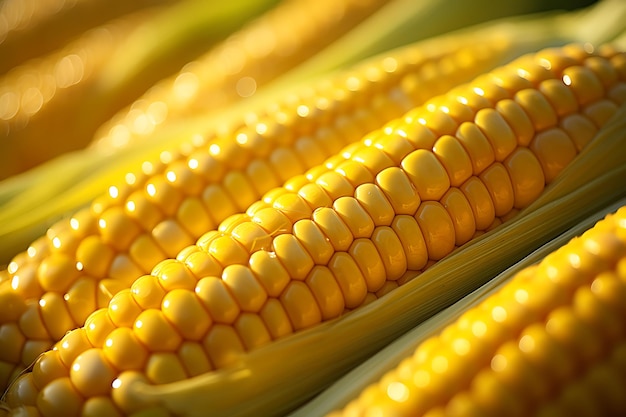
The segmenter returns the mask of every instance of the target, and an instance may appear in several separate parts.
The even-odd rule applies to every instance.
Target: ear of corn
[[[3,58],[0,64],[0,75],[30,59],[42,56],[59,48],[72,39],[89,29],[126,14],[132,13],[141,9],[172,3],[172,0],[142,0],[130,2],[115,0],[111,1],[93,0],[79,1],[57,0],[4,0],[0,5],[0,54]]]
[[[221,113],[207,122],[202,119],[195,122],[185,118],[182,122],[170,123],[170,127],[160,126],[150,135],[150,142],[127,150],[104,155],[99,151],[88,150],[67,155],[42,167],[0,184],[0,201],[3,202],[0,213],[0,262],[5,262],[19,250],[26,249],[29,243],[42,234],[56,220],[73,212],[107,190],[112,183],[117,183],[130,171],[148,159],[157,158],[164,147],[177,147],[180,140],[211,128],[215,123],[229,116]],[[541,19],[536,22],[507,22],[499,27],[506,35],[493,35],[513,39],[517,47],[511,49],[520,53],[525,49],[532,50],[546,43],[556,42],[560,39],[577,39],[576,33],[587,27],[587,14],[594,12],[604,16],[603,28],[615,27],[608,20],[618,21],[624,10],[623,2],[611,5],[603,3],[589,11],[577,12],[572,19],[559,16],[546,22]],[[379,30],[365,30],[358,36],[351,36],[351,42],[341,42],[348,51],[359,50],[353,43],[366,44],[379,35]],[[292,89],[291,83],[279,81],[276,86],[255,95],[258,99],[255,108],[272,99],[272,89]],[[287,77],[283,75],[279,79],[296,80],[302,78],[307,71],[296,71]],[[597,31],[582,38],[586,40],[611,38],[606,31],[602,31],[600,37],[594,37]],[[231,114],[241,114],[249,111],[250,107],[237,105]],[[461,33],[457,36],[467,36],[476,31],[485,30],[478,28]],[[346,55],[338,56],[331,54],[329,58],[338,57],[337,66]],[[402,12],[401,17],[416,12],[412,9]],[[429,19],[429,14],[419,13],[424,21]],[[329,65],[330,59],[323,59],[323,66]],[[495,31],[494,27],[486,27],[486,32]],[[16,197],[9,201],[4,200],[17,193]],[[610,12],[608,16],[603,12],[607,7]],[[597,27],[597,20],[590,23]],[[528,38],[528,32],[535,34]],[[28,216],[21,214],[28,211]]]
[[[38,60],[28,62],[7,74],[0,87],[2,141],[0,179],[19,173],[59,154],[84,147],[97,127],[114,114],[116,110],[132,101],[156,81],[174,72],[191,59],[256,15],[274,5],[275,0],[251,0],[231,2],[227,6],[209,7],[203,1],[185,0],[169,6],[142,10],[138,16],[126,15],[115,21],[90,31],[64,48]],[[157,37],[164,39],[157,43],[149,41]],[[49,139],[63,137],[62,141]]]
[[[401,331],[407,320],[415,320],[449,301],[453,294],[442,294],[436,283],[449,276],[445,257],[468,240],[496,227],[483,241],[510,227],[496,228],[540,197],[547,182],[557,184],[561,173],[589,143],[603,142],[604,151],[623,145],[623,117],[616,116],[623,101],[613,93],[624,86],[624,54],[607,47],[596,50],[587,44],[545,50],[518,60],[426,104],[366,136],[362,142],[349,146],[328,162],[288,181],[284,188],[271,191],[241,215],[231,217],[172,259],[159,263],[151,273],[136,280],[130,290],[118,291],[107,308],[91,314],[83,328],[71,332],[35,362],[32,372],[19,377],[6,394],[10,406],[33,406],[50,415],[69,407],[77,411],[95,407],[116,407],[124,413],[159,409],[178,414],[193,414],[209,409],[224,415],[252,412],[281,413],[307,397],[302,388],[318,387]],[[561,124],[568,117],[587,117],[597,123],[593,134],[579,141],[570,139]],[[566,105],[553,106],[543,92],[552,80],[563,80],[566,87],[558,99],[574,98]],[[605,165],[606,182],[624,180],[623,159],[616,166]],[[457,283],[461,294],[491,272],[483,266],[477,277]],[[562,200],[545,201],[531,213],[568,208]],[[524,248],[501,248],[487,267],[498,268],[498,260]],[[202,370],[189,370],[189,352],[201,352]],[[277,353],[288,345],[289,350],[309,346],[287,362],[287,356]],[[542,240],[558,226],[540,225],[538,234]],[[333,334],[335,357],[328,356],[328,334]],[[42,303],[56,309],[58,303],[52,295]],[[605,199],[613,195],[604,188],[595,193]],[[54,373],[46,376],[47,363],[56,363]],[[479,128],[470,139],[460,132],[472,132],[471,125]],[[476,142],[486,144],[487,156],[482,155]],[[66,284],[53,281],[44,283],[48,288]],[[319,324],[349,312],[342,320]],[[308,328],[294,338],[284,336]],[[144,360],[128,361],[135,354]],[[350,333],[341,328],[349,323]],[[541,104],[545,112],[534,111]]]
[[[372,81],[362,78],[370,70],[383,68],[389,57],[378,59],[300,96],[290,97],[276,108],[254,115],[250,122],[209,140],[199,137],[195,143],[177,153],[164,153],[152,164],[144,163],[143,171],[130,175],[122,186],[111,187],[108,193],[67,221],[59,222],[43,237],[35,241],[28,251],[15,257],[4,272],[3,292],[23,298],[18,317],[8,318],[4,325],[17,324],[23,336],[22,353],[13,359],[6,358],[2,376],[5,381],[12,378],[67,331],[82,324],[89,313],[97,308],[104,307],[116,292],[131,285],[136,277],[150,272],[161,259],[172,257],[229,216],[244,210],[264,193],[319,163],[339,150],[342,145],[357,140],[368,131],[403,113],[430,95],[445,91],[447,84],[480,72],[492,65],[506,49],[501,39],[476,38],[460,43],[453,39],[405,48],[392,57],[394,64]],[[434,68],[449,59],[459,60],[458,66],[445,70],[446,80],[426,89],[429,73],[421,74],[421,68]],[[51,324],[61,314],[45,307],[48,297],[56,298],[66,320]],[[368,99],[372,109],[357,104]],[[38,333],[32,333],[26,328],[38,328]],[[5,335],[13,340],[13,332]]]
[[[137,141],[150,138],[156,127],[172,119],[188,118],[196,114],[206,114],[255,95],[263,86],[314,54],[364,20],[386,3],[380,0],[353,0],[308,2],[301,0],[288,0],[231,35],[217,46],[186,65],[176,74],[159,82],[130,106],[121,110],[95,132],[92,145],[107,152],[127,146]],[[140,123],[146,116],[150,116],[155,105],[165,106],[167,111],[152,124]]]
[[[626,410],[622,395],[625,372],[621,359],[624,348],[623,306],[620,299],[624,292],[623,268],[626,257],[625,225],[626,207],[623,199],[567,231],[491,281],[487,285],[409,332],[328,390],[326,394],[292,415],[322,415],[341,404],[342,411],[331,412],[328,416],[391,415],[578,415],[581,411],[595,415],[622,415]],[[364,387],[355,389],[347,384]],[[344,388],[352,392],[344,395]]]
[[[0,201],[2,205],[0,216],[0,262],[6,262],[18,252],[14,249],[26,249],[29,243],[39,236],[59,218],[76,210],[107,190],[111,183],[117,183],[130,171],[148,159],[156,159],[163,148],[178,147],[179,139],[214,129],[213,125],[230,116],[220,113],[207,121],[203,119],[195,121],[186,118],[180,123],[171,123],[169,127],[161,126],[150,134],[150,142],[124,151],[116,151],[114,155],[88,150],[67,155],[44,166],[0,184]],[[495,36],[505,38],[516,45],[510,49],[519,53],[525,50],[532,50],[545,44],[575,38],[577,33],[587,27],[588,14],[597,14],[604,16],[603,27],[608,28],[616,26],[606,20],[612,18],[618,22],[624,11],[623,3],[611,4],[602,3],[588,11],[579,12],[574,15],[549,17],[548,20],[506,22],[491,27],[470,29],[453,36],[462,37],[469,36],[475,32],[484,32],[483,36]],[[351,42],[342,42],[348,51],[356,50],[354,42],[365,44],[373,38],[370,30],[356,37],[351,37]],[[255,95],[258,99],[256,109],[263,108],[263,103],[274,99],[270,90]],[[237,105],[231,114],[240,114],[250,111],[250,107]],[[292,82],[305,74],[301,71],[295,71],[296,75],[280,76]],[[290,83],[280,81],[276,87],[279,91],[292,88]],[[418,13],[425,20],[430,16],[411,9],[406,13]],[[329,55],[338,61],[333,66],[339,65],[344,56]],[[605,29],[599,39],[607,39],[611,37]],[[598,19],[592,19],[589,23],[596,28]],[[584,39],[597,39],[587,34]],[[324,65],[331,61],[324,59]],[[529,32],[533,33],[533,37],[528,37]]]

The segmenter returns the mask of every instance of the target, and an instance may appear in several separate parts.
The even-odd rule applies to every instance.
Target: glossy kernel
[[[257,251],[250,256],[249,267],[256,277],[259,282],[267,293],[269,297],[278,297],[285,287],[291,280],[289,273],[283,264],[278,258],[275,253],[268,251]]]
[[[265,324],[273,339],[277,339],[293,333],[293,328],[289,318],[285,309],[279,300],[275,298],[269,298],[259,313]]]
[[[515,100],[525,111],[531,120],[536,131],[540,131],[555,126],[558,122],[557,115],[554,109],[550,104],[542,93],[534,89],[526,89],[518,92],[515,96]]]
[[[353,240],[353,236],[349,228],[341,219],[338,213],[334,209],[324,207],[314,211],[313,216],[313,220],[315,223],[329,240],[336,251],[346,251],[349,247]]]
[[[264,208],[255,213],[252,219],[252,221],[256,223],[264,229],[269,235],[274,236],[283,233],[289,233],[293,225],[289,218],[279,211],[273,208]]]
[[[315,325],[321,322],[322,318],[321,312],[312,292],[304,282],[300,281],[292,281],[281,295],[280,300],[292,324],[294,330],[301,330]]]
[[[391,227],[398,237],[403,247],[407,262],[407,269],[414,271],[420,270],[424,268],[428,261],[428,252],[423,233],[415,217],[406,215],[399,215],[394,218]]]
[[[117,371],[112,366],[106,359],[101,349],[94,348],[86,351],[79,355],[74,361],[70,369],[70,379],[75,388],[86,397],[109,394],[112,382],[117,375]]]
[[[210,243],[208,253],[215,258],[220,264],[226,268],[226,266],[235,264],[244,265],[248,262],[249,254],[242,245],[239,244],[232,236],[224,235],[217,238]]]
[[[464,122],[459,127],[456,133],[456,136],[464,147],[468,154],[472,163],[473,171],[473,175],[478,175],[495,161],[495,154],[493,148],[485,135],[482,131],[476,124],[468,122]]]
[[[346,224],[354,238],[369,238],[375,226],[372,219],[356,198],[350,197],[341,197],[333,202],[333,208],[339,216],[342,221]],[[294,234],[296,227],[298,225],[294,225]]]
[[[118,327],[111,332],[107,337],[104,343],[102,350],[105,358],[116,368],[121,371],[130,370],[139,370],[143,368],[149,353],[142,343],[140,343],[132,329],[127,327]]]
[[[494,205],[495,215],[496,217],[504,216],[512,210],[514,206],[514,192],[510,177],[505,167],[500,163],[495,163],[481,174],[479,177],[486,187],[490,195]]]
[[[554,128],[538,133],[531,144],[530,148],[538,159],[542,166],[546,183],[551,183],[558,174],[576,157],[577,153],[576,147],[562,129]]]
[[[257,224],[252,222],[243,222],[234,227],[231,233],[233,238],[243,246],[250,253],[254,252],[258,250],[268,249],[271,244],[271,236]]]
[[[43,290],[48,291],[53,291],[63,293],[67,290],[69,284],[73,282],[79,274],[75,261],[66,254],[58,253],[54,253],[42,260],[38,269],[39,282]]]
[[[114,324],[119,327],[123,326],[131,328],[135,320],[138,317],[142,310],[133,297],[133,293],[129,289],[125,289],[114,295],[109,304],[109,317]]]
[[[195,289],[196,296],[201,300],[204,307],[209,313],[214,322],[228,324],[233,322],[236,318],[241,310],[238,304],[227,288],[225,282],[219,278],[215,277],[205,277],[199,281]]]
[[[51,337],[55,340],[60,340],[67,331],[77,326],[69,312],[63,296],[57,293],[52,292],[48,292],[43,295],[39,301],[40,314],[47,330]]]
[[[439,202],[423,202],[415,215],[418,223],[423,234],[428,252],[429,259],[438,260],[449,254],[455,248],[456,235],[453,222],[445,208]]]
[[[477,112],[475,119],[475,123],[483,132],[489,141],[492,147],[496,161],[503,161],[517,146],[517,138],[514,132],[500,113],[493,109],[486,108]]]
[[[535,131],[533,124],[527,114],[517,102],[511,99],[504,99],[496,103],[495,109],[504,119],[514,132],[517,142],[519,146],[528,146],[533,137],[534,137]]]
[[[152,275],[145,275],[138,278],[132,285],[130,289],[134,300],[143,309],[159,307],[165,294],[165,291],[161,285],[158,278]]]
[[[485,184],[477,177],[472,177],[462,185],[460,189],[467,199],[473,211],[477,231],[478,230],[486,230],[493,222],[495,218],[495,209],[493,201]]]
[[[176,330],[167,320],[161,311],[154,309],[149,309],[142,312],[136,320],[133,329],[138,339],[151,351],[159,352],[160,351],[175,351],[179,346],[182,341],[182,337]]]
[[[359,268],[366,282],[367,288],[369,292],[375,292],[383,286],[387,278],[385,268],[381,256],[372,240],[363,238],[359,238],[354,240],[348,252],[354,260]]]
[[[286,193],[278,197],[273,203],[273,207],[279,210],[287,216],[292,223],[304,218],[309,218],[313,212],[310,207],[302,197],[297,194]]]
[[[371,238],[383,262],[386,272],[387,280],[395,280],[401,277],[407,271],[407,260],[403,245],[398,236],[390,226],[379,226],[374,231]]]
[[[455,245],[460,246],[467,242],[473,237],[476,230],[476,222],[472,208],[468,200],[460,189],[453,187],[443,196],[440,202],[447,211],[453,223],[455,232]]]
[[[36,402],[37,408],[42,415],[47,416],[54,416],[58,415],[71,416],[75,416],[79,415],[83,403],[83,399],[68,377],[64,377],[55,380],[42,389],[37,397]]]
[[[222,279],[225,284],[242,311],[253,312],[258,312],[263,305],[267,298],[267,293],[254,274],[247,266],[241,265],[229,265],[223,270]]]
[[[519,209],[526,207],[539,196],[545,187],[546,181],[544,173],[540,163],[536,156],[527,148],[518,148],[503,162],[505,166],[513,184],[515,207]]]
[[[68,375],[69,369],[63,362],[58,352],[54,350],[49,350],[40,355],[34,363],[32,367],[32,376],[35,387],[39,390],[43,389],[44,387],[55,379],[65,377]]]
[[[106,308],[102,308],[90,314],[85,323],[84,327],[87,338],[93,347],[102,347],[107,336],[115,327],[109,316],[108,310]]]
[[[299,280],[304,280],[311,269],[314,265],[313,259],[305,248],[293,234],[282,234],[274,238],[273,245],[275,255],[284,266],[291,278]]]
[[[172,352],[157,352],[150,354],[146,364],[145,371],[146,378],[153,384],[166,384],[184,380],[188,378],[184,367],[177,355]]]
[[[453,136],[448,135],[444,135],[437,140],[433,147],[433,151],[446,170],[449,178],[451,186],[459,186],[472,175],[473,169],[471,160],[469,155],[459,140]],[[412,213],[398,213],[401,214],[414,214]]]
[[[380,188],[374,184],[366,183],[357,187],[354,195],[356,199],[367,212],[376,226],[389,225],[395,215],[393,207]]]
[[[588,68],[581,66],[571,66],[563,71],[563,82],[571,88],[575,96],[577,97],[579,104],[584,105],[604,97],[605,90],[602,84],[595,74]]]
[[[126,216],[121,207],[112,207],[103,213],[98,221],[99,230],[104,242],[109,245],[120,251],[124,251],[141,232],[138,224]]]
[[[432,152],[422,149],[418,149],[405,157],[401,164],[402,168],[416,188],[422,201],[439,200],[450,187],[450,178],[446,170],[442,164]]]
[[[246,349],[249,350],[262,346],[268,343],[272,340],[271,336],[262,319],[257,314],[247,313],[242,313],[238,318],[233,325],[236,330]]]
[[[344,297],[340,287],[331,271],[326,266],[316,266],[311,271],[306,279],[306,283],[314,296],[320,308],[322,316],[322,320],[328,320],[337,317],[344,312],[345,306]]]
[[[330,271],[334,276],[343,294],[346,308],[354,308],[361,305],[367,293],[367,285],[364,277],[354,259],[347,252],[336,252],[328,263],[328,267]]]
[[[396,165],[390,157],[386,153],[379,149],[374,147],[364,147],[360,146],[358,151],[351,155],[350,159],[361,164],[367,168],[374,176],[384,169]]]
[[[187,375],[191,377],[203,374],[211,371],[213,367],[201,343],[186,341],[185,340],[177,352],[177,354],[182,364]]]
[[[211,319],[207,312],[202,306],[199,300],[191,290],[180,289],[176,289],[167,293],[163,300],[161,308],[166,319],[172,324],[185,340],[197,341],[203,337],[211,325]]]
[[[556,79],[550,79],[542,82],[539,86],[539,90],[543,94],[553,107],[559,117],[563,117],[567,115],[576,113],[579,109],[579,105],[575,95],[569,87],[560,80]]]

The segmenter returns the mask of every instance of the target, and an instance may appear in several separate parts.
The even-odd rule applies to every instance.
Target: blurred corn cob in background
[[[70,209],[74,214],[57,223],[0,271],[0,379],[5,385],[37,358],[32,369],[13,384],[5,398],[9,406],[30,413],[130,413],[147,407],[146,412],[198,414],[209,408],[224,416],[261,411],[276,415],[301,404],[336,377],[412,326],[452,302],[584,216],[624,194],[617,185],[624,181],[624,115],[626,60],[618,47],[582,45],[544,50],[487,74],[487,70],[523,53],[572,41],[604,42],[623,32],[624,3],[605,1],[587,11],[491,24],[392,50],[404,37],[403,22],[424,22],[438,6],[428,1],[374,35],[368,32],[403,1],[365,5],[373,8],[342,28],[343,18],[318,21],[332,35],[320,36],[304,24],[303,37],[313,43],[289,59],[268,74],[263,63],[279,59],[260,43],[247,70],[213,83],[210,68],[221,68],[220,59],[254,40],[271,38],[262,18],[274,15],[273,27],[289,28],[284,13],[297,22],[303,11],[296,1],[276,8],[207,54],[207,68],[197,61],[159,84],[102,128],[106,140],[0,185],[0,231],[14,248],[30,220],[47,227],[36,212],[20,213],[20,208],[45,200],[45,182],[22,193],[20,189],[61,168],[71,172],[57,186],[95,168],[95,172],[68,190],[69,201],[51,200],[56,217]],[[482,271],[458,275],[459,265],[475,259],[478,246],[493,251]],[[404,318],[382,328],[365,325],[370,314]],[[133,78],[133,68],[108,73],[118,86]],[[346,66],[378,50],[388,51],[345,71]],[[502,246],[502,237],[529,233],[535,234]],[[595,195],[587,207],[575,198]],[[87,207],[74,211],[97,194],[101,195]],[[483,72],[472,84],[457,86]],[[63,337],[53,350],[36,357]],[[461,6],[455,11],[461,19],[466,15]],[[438,296],[422,306],[429,293]],[[246,391],[246,401],[233,393]],[[307,377],[294,380],[308,368]]]
[[[30,59],[39,57],[51,52],[63,46],[86,31],[117,17],[137,11],[141,9],[172,3],[177,0],[139,0],[130,2],[121,0],[3,0],[0,4],[0,54],[3,58],[0,62],[0,75]]]
[[[156,81],[178,70],[182,65],[262,11],[272,6],[275,0],[245,0],[228,3],[218,8],[208,7],[203,0],[184,0],[165,7],[144,9],[132,15],[124,15],[117,20],[91,30],[59,50],[24,63],[7,73],[0,82],[0,179],[21,172],[57,155],[83,147],[90,139],[97,127],[114,114],[117,109],[130,103]]]

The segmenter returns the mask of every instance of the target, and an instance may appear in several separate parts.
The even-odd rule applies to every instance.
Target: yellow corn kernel
[[[495,161],[503,161],[517,146],[518,142],[514,132],[499,112],[494,109],[486,108],[477,112],[475,120],[476,125],[484,132],[494,151]]]
[[[336,211],[340,218],[346,225],[355,239],[360,238],[369,238],[374,230],[374,223],[372,219],[355,198],[349,197],[341,197],[333,202],[333,209]],[[399,188],[403,187],[405,184],[400,183],[398,186],[397,182],[395,185]],[[323,247],[326,245],[319,245]]]
[[[415,217],[407,215],[397,215],[392,222],[391,227],[398,237],[403,247],[406,258],[408,271],[419,271],[425,268],[428,261],[428,252],[424,236]],[[372,263],[377,258],[371,258]]]
[[[453,250],[456,242],[456,235],[454,225],[447,210],[438,202],[433,202],[429,201],[422,204],[416,213],[415,216],[424,236],[425,243],[428,251],[429,259],[438,260],[442,258]]]
[[[583,113],[598,126],[602,126],[616,113],[618,109],[618,105],[612,101],[607,99],[603,99],[589,105],[584,108]]]
[[[387,278],[383,261],[379,252],[372,240],[364,238],[360,238],[354,240],[348,252],[359,268],[365,280],[369,292],[375,292],[384,284]]]
[[[269,298],[260,312],[260,316],[268,329],[273,339],[277,339],[289,335],[294,331],[290,320],[284,307],[278,299],[274,298]]]
[[[557,124],[557,115],[554,109],[540,91],[535,89],[524,89],[516,93],[515,98],[516,103],[519,104],[528,115],[531,120],[536,131],[540,131],[548,128],[553,127]]]
[[[240,311],[240,307],[228,290],[225,283],[217,277],[205,277],[198,282],[195,291],[196,294],[210,314],[213,319],[216,323],[232,323],[236,318]]]
[[[469,156],[459,140],[453,136],[448,135],[444,135],[436,141],[433,147],[433,153],[437,156],[447,172],[451,187],[457,187],[460,185],[472,175],[472,164]]]
[[[557,113],[558,116],[561,117],[575,113],[579,110],[579,104],[572,90],[567,87],[561,80],[554,79],[550,79],[542,82],[539,86],[539,90],[543,94],[553,107]]]
[[[197,298],[192,290],[176,289],[167,293],[164,298],[162,304],[163,313],[165,317],[181,335],[185,340],[196,341],[200,340],[211,325],[211,318],[201,304],[200,300]]]
[[[514,196],[514,208],[523,208],[530,204],[530,202],[537,198],[543,190],[545,186],[545,175],[541,169],[539,160],[531,151],[526,148],[518,148],[503,162],[505,166],[513,184]]]
[[[346,251],[352,243],[354,237],[346,224],[342,220],[335,210],[325,207],[321,207],[313,212],[313,220],[333,246],[335,251]]]
[[[479,175],[480,179],[485,185],[493,202],[494,208],[494,214],[498,217],[503,216],[511,211],[514,206],[514,192],[512,183],[506,168],[500,163],[495,163]]]
[[[345,302],[339,285],[335,276],[331,270],[325,266],[318,266],[313,268],[307,277],[305,281],[313,294],[319,306],[322,316],[322,320],[327,320],[331,318],[337,317],[342,314],[345,308]]]
[[[546,182],[552,182],[558,173],[570,162],[574,159],[577,153],[574,143],[570,139],[563,130],[557,128],[553,128],[539,133],[534,138],[530,146],[534,153],[537,157],[542,166]]]
[[[285,290],[281,295],[279,299],[285,310],[292,324],[294,330],[299,330],[311,327],[321,322],[322,316],[313,294],[309,288],[304,282],[298,281],[292,281],[287,286]]]
[[[472,163],[473,170],[473,174],[476,175],[480,174],[483,170],[494,162],[495,158],[494,150],[484,134],[474,123],[465,122],[460,125],[456,133],[456,137],[466,150]]]
[[[502,116],[510,126],[515,133],[517,143],[521,146],[528,146],[532,139],[535,133],[534,127],[529,117],[518,103],[511,99],[503,99],[505,100],[498,101],[495,108]]]
[[[402,167],[417,190],[422,201],[435,201],[440,199],[450,186],[450,178],[445,168],[433,152],[430,152],[424,149],[417,149],[402,160]]]
[[[444,208],[446,209],[454,227],[455,235],[455,245],[460,246],[467,242],[473,237],[476,230],[476,221],[472,207],[469,201],[460,189],[455,187],[451,187],[442,198],[440,201]]]
[[[127,327],[120,327],[113,330],[108,336],[104,343],[103,349],[103,353],[106,360],[119,370],[141,370],[145,365],[148,355],[148,350],[137,338],[131,328]],[[73,363],[75,358],[68,358],[64,363]]]
[[[241,339],[246,350],[250,350],[268,343],[272,340],[269,332],[262,319],[259,315],[250,313],[242,313],[233,325]]]
[[[279,260],[274,253],[266,251],[259,251],[252,254],[249,261],[250,269],[255,275],[267,293],[271,297],[275,297],[279,296],[291,279],[287,270],[283,264]]]
[[[139,341],[145,345],[150,351],[174,351],[178,348],[182,341],[181,336],[165,317],[162,311],[154,309],[149,309],[143,311],[134,322],[133,329]],[[94,346],[100,346],[103,344],[94,344]]]

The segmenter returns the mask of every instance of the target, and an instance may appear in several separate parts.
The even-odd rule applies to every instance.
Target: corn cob
[[[0,179],[25,170],[62,153],[84,147],[97,127],[109,118],[120,108],[127,105],[144,92],[156,81],[175,72],[184,64],[261,12],[272,7],[278,0],[241,0],[217,7],[207,7],[204,1],[186,0],[172,5],[145,9],[90,31],[72,43],[48,56],[26,63],[7,74],[0,88],[2,107],[0,132],[5,136],[0,142],[2,159]],[[148,42],[158,37],[163,37],[160,42]]]
[[[238,100],[252,96],[262,86],[313,54],[359,23],[385,3],[380,0],[325,0],[314,2],[302,0],[288,0],[237,32],[199,58],[187,64],[176,74],[159,82],[130,106],[121,110],[95,132],[92,146],[108,151],[126,146],[143,138],[149,138],[155,127],[170,119],[186,117],[199,112],[215,111]],[[164,110],[155,116],[155,108]]]
[[[193,133],[205,131],[212,121],[205,118],[195,120],[187,116],[183,119],[159,125],[150,134],[150,140],[132,148],[104,154],[98,149],[88,149],[72,153],[0,184],[0,264],[4,263],[38,237],[60,217],[67,216],[105,191],[109,186],[147,158],[157,158],[161,149],[177,146],[180,139]],[[518,36],[496,32],[495,36],[514,39],[516,53],[524,52],[520,44],[535,44],[526,51],[574,40],[601,42],[613,38],[615,28],[620,28],[626,8],[623,2],[605,0],[591,8],[573,13],[553,14],[538,17],[508,19],[504,22],[489,23],[486,27],[467,28],[455,36],[474,36],[475,32],[501,30],[505,32],[518,32]],[[311,65],[305,65],[305,71],[295,71],[281,75],[280,80],[242,103],[238,103],[226,114],[220,112],[209,118],[216,121],[233,114],[243,114],[254,108],[254,102],[261,105],[275,99],[275,90],[293,91],[293,83],[310,75]],[[359,25],[361,35],[351,36],[349,42],[332,42],[344,45],[346,53],[326,55],[321,69],[316,65],[318,71],[338,66],[346,62],[346,56],[357,55],[363,52],[382,31],[375,30],[375,20],[368,19],[367,25]],[[407,13],[414,15],[409,20],[415,22],[428,21],[430,14],[421,15],[421,9],[398,10],[395,6],[395,12],[382,15],[398,23],[398,17],[405,18]],[[369,32],[365,27],[374,28],[375,37]],[[388,38],[390,34],[383,30],[382,36]],[[379,10],[375,15],[381,18]],[[339,58],[336,63],[332,63],[335,58]],[[600,23],[602,30],[597,30]]]
[[[99,68],[106,62],[114,49],[139,25],[154,17],[155,11],[150,9],[139,12],[135,15],[124,17],[86,32],[78,39],[46,57],[27,62],[4,75],[0,81],[0,160],[2,167],[0,171],[0,180],[40,162],[41,155],[54,155],[58,149],[66,150],[71,141],[41,140],[42,129],[37,130],[37,124],[43,124],[47,134],[52,130],[61,128],[66,129],[67,123],[62,120],[72,114],[73,103],[79,103],[85,101],[90,93]],[[83,133],[82,120],[76,120],[74,130]]]
[[[551,253],[538,263],[521,270],[508,283],[474,307],[461,313],[459,318],[422,342],[395,367],[369,386],[340,411],[331,412],[328,417],[377,415],[412,416],[477,415],[538,416],[581,415],[614,416],[626,414],[623,392],[626,387],[626,372],[623,361],[625,345],[624,307],[621,298],[625,295],[626,237],[626,206],[622,206],[617,212],[609,214],[592,228]]]
[[[291,86],[295,82],[347,66],[397,47],[493,19],[547,10],[553,6],[550,2],[527,2],[494,6],[492,0],[485,0],[481,4],[466,0],[449,3],[438,0],[426,0],[416,3],[411,0],[382,1],[378,0],[326,0],[313,3],[300,0],[291,0],[278,7],[231,37],[202,57],[188,64],[176,75],[159,83],[133,104],[117,114],[96,132],[92,146],[107,151],[121,148],[146,138],[150,139],[154,130],[170,121],[221,108],[233,102],[251,98],[265,87],[272,89]],[[153,109],[164,105],[168,110],[164,117],[152,117]],[[558,6],[562,8],[573,9],[589,4],[585,0]],[[484,13],[468,13],[468,9],[487,8]],[[427,24],[433,20],[442,22],[437,25]]]
[[[135,12],[141,9],[169,3],[173,0],[142,0],[130,2],[116,0],[112,1],[92,0],[75,1],[61,0],[5,0],[0,3],[0,54],[3,58],[0,64],[0,74],[28,60],[51,52],[61,47],[70,40],[89,29],[126,14]]]
[[[0,272],[0,295],[16,302],[0,303],[4,315],[2,328],[20,328],[19,335],[0,332],[0,345],[20,345],[18,354],[1,358],[0,379],[5,384],[70,329],[82,325],[87,316],[97,308],[104,307],[116,292],[131,285],[138,276],[149,273],[161,259],[172,257],[227,217],[245,209],[265,192],[324,160],[350,141],[354,141],[391,118],[400,115],[432,94],[445,91],[448,83],[455,83],[492,65],[507,50],[501,39],[477,38],[459,43],[457,37],[405,48],[396,55],[384,57],[299,96],[290,96],[282,103],[247,121],[250,125],[236,125],[232,133],[206,140],[198,135],[196,143],[177,154],[163,153],[160,160],[145,163],[142,172],[128,175],[126,184],[111,187],[108,193],[67,221],[60,222],[50,229],[46,236],[36,240],[26,252],[16,256],[5,271]],[[446,82],[430,83],[440,64]],[[46,299],[51,297],[61,310],[46,308]],[[356,106],[367,99],[370,109]],[[457,64],[452,67],[442,65],[451,61]]]
[[[159,263],[150,274],[137,279],[129,290],[118,291],[107,308],[92,313],[83,328],[68,333],[57,345],[34,362],[33,372],[22,375],[7,393],[8,406],[38,406],[43,415],[53,415],[59,410],[81,412],[110,409],[129,414],[145,407],[167,413],[159,403],[159,386],[236,365],[246,352],[361,307],[407,283],[455,249],[512,217],[519,210],[531,204],[595,135],[581,136],[565,129],[563,121],[573,117],[597,130],[614,114],[623,101],[625,54],[606,47],[597,52],[588,45],[546,50],[522,58],[415,110],[350,147],[326,164],[289,180],[283,188],[273,189],[244,213],[232,216],[173,258]],[[172,413],[185,413],[189,403],[170,404]],[[47,376],[45,369],[51,367],[55,370]]]

